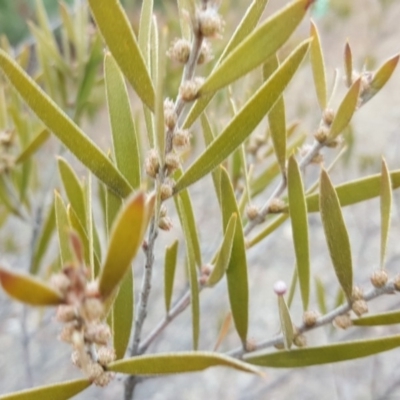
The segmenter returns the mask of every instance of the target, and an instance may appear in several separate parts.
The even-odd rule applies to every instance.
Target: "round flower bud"
[[[314,135],[315,138],[319,143],[324,144],[325,144],[329,134],[329,130],[328,128],[324,126],[320,126],[316,133]]]
[[[69,322],[63,326],[62,330],[58,338],[59,338],[59,340],[69,343],[72,343],[73,341],[74,332],[76,331],[76,326],[74,322]]]
[[[368,312],[368,306],[366,301],[364,300],[355,300],[357,301],[353,302],[352,307],[353,312],[359,317],[364,314]]]
[[[164,117],[165,125],[171,130],[175,127],[178,118],[176,113],[175,111],[175,107],[174,103],[171,99],[167,98],[164,102]]]
[[[258,218],[259,214],[259,208],[255,205],[254,205],[251,204],[246,207],[246,215],[249,220],[254,220]]]
[[[95,298],[88,298],[84,300],[81,311],[83,318],[88,321],[92,321],[100,319],[103,315],[104,309],[103,303],[99,299]]]
[[[328,126],[329,126],[332,124],[335,114],[334,110],[329,108],[326,108],[323,112],[322,119],[324,123]]]
[[[354,301],[359,300],[363,300],[363,291],[360,287],[356,286],[354,286],[352,290],[352,300]]]
[[[269,213],[278,213],[282,212],[285,206],[285,204],[282,200],[278,198],[275,198],[271,200],[271,201],[268,208]]]
[[[194,101],[198,96],[198,92],[204,81],[204,79],[199,77],[195,77],[194,79],[185,81],[180,85],[179,92],[180,96],[183,100],[187,102]]]
[[[185,39],[181,38],[174,40],[170,48],[167,52],[167,56],[173,61],[178,62],[184,64],[186,64],[189,58],[191,50],[191,45],[189,41]]]
[[[163,183],[160,188],[160,196],[162,201],[163,201],[169,198],[173,195],[173,188],[171,183],[167,182],[168,183]]]
[[[59,273],[52,275],[50,279],[50,284],[57,290],[63,294],[65,294],[69,289],[71,285],[71,282],[69,278],[63,273]]]
[[[345,329],[344,330],[352,326],[352,322],[349,314],[347,312],[346,314],[337,316],[334,320],[333,323],[334,326],[341,329]]]
[[[74,320],[77,316],[76,308],[74,306],[70,305],[61,305],[57,307],[56,316],[57,321],[62,322],[70,322]]]
[[[112,380],[114,378],[115,374],[111,372],[102,371],[104,372],[96,378],[93,382],[96,386],[103,387],[107,386]]]
[[[200,64],[204,64],[209,62],[210,61],[214,58],[212,52],[211,44],[208,41],[204,40],[201,47],[200,52],[197,63],[200,65]]]
[[[92,323],[86,327],[85,335],[85,339],[89,342],[93,342],[100,345],[107,345],[108,342],[111,338],[111,332],[109,326],[104,323]]]
[[[245,347],[247,352],[253,352],[257,350],[257,345],[254,339],[252,338],[246,341]]]
[[[400,291],[400,274],[398,275],[394,278],[394,286],[396,291]]]
[[[314,326],[316,323],[319,316],[319,313],[316,311],[305,311],[303,315],[303,320],[304,324],[308,327]]]
[[[209,7],[204,10],[199,11],[197,15],[197,19],[200,33],[205,37],[212,37],[212,38],[220,36],[224,29],[224,22],[222,18],[213,7]]]
[[[116,359],[116,356],[115,349],[108,347],[104,346],[100,346],[97,352],[98,361],[101,365],[105,366],[112,362]]]
[[[190,135],[188,130],[178,129],[173,135],[173,139],[172,137],[174,149],[179,150],[183,149],[189,145],[190,141]]]
[[[278,343],[273,346],[278,350],[284,350],[285,348],[284,343],[282,342],[280,343]]]
[[[373,286],[377,288],[381,288],[381,287],[385,286],[388,280],[388,275],[386,271],[384,270],[376,270],[378,271],[374,271],[370,279]]]
[[[90,381],[94,383],[100,376],[104,374],[104,370],[100,364],[93,362],[87,366],[87,376]]]
[[[159,157],[158,153],[155,149],[151,149],[148,153],[146,158],[145,161],[145,170],[148,176],[155,179],[159,171],[160,165]]]
[[[275,283],[273,287],[274,292],[279,296],[283,296],[287,291],[287,286],[285,282],[281,280],[280,280],[276,282]]]
[[[178,155],[172,152],[171,152],[167,154],[165,158],[165,165],[168,174],[172,174],[175,171],[180,167],[180,160]]]
[[[169,217],[162,217],[159,219],[158,226],[161,230],[167,231],[170,231],[173,226],[172,221]]]
[[[294,337],[293,340],[294,345],[300,348],[308,346],[307,345],[307,340],[305,335],[301,334]]]
[[[74,365],[79,368],[83,367],[82,366],[81,358],[80,355],[81,353],[79,351],[75,350],[71,353],[71,360]]]

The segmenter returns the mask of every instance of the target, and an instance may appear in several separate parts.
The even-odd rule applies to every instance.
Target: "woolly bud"
[[[167,183],[163,183],[160,187],[160,196],[162,201],[163,201],[169,198],[173,195],[173,187],[171,183],[169,182],[165,182]]]
[[[87,371],[86,372],[88,376],[87,376],[90,381],[94,383],[100,376],[104,374],[104,370],[100,364],[96,363],[92,362],[94,363],[90,363],[87,367]]]
[[[184,64],[186,64],[189,58],[191,50],[191,45],[189,41],[185,39],[181,38],[175,40],[172,44],[170,48],[167,52],[167,56],[173,61]]]
[[[355,300],[357,301],[353,302],[352,307],[353,312],[359,317],[364,314],[368,312],[368,306],[366,301],[364,300]]]
[[[175,126],[177,122],[178,117],[175,111],[175,107],[174,103],[171,99],[167,98],[164,102],[164,118],[165,124],[168,128],[172,130]]]
[[[256,220],[259,215],[259,208],[255,205],[254,205],[251,204],[246,207],[246,215],[249,220]]]
[[[112,362],[116,359],[116,354],[114,349],[109,347],[104,346],[100,346],[97,352],[98,361],[101,365],[105,366]]]
[[[346,314],[337,316],[334,320],[333,323],[335,327],[342,329],[344,329],[344,330],[352,326],[352,322],[349,314],[347,312]]]
[[[354,286],[352,290],[352,300],[354,301],[359,300],[363,300],[363,291],[360,287],[356,286]]]
[[[76,317],[77,316],[76,309],[74,306],[68,305],[61,305],[57,307],[56,316],[57,321],[62,322],[69,322],[73,321]]]
[[[93,382],[96,386],[103,387],[107,386],[113,379],[115,375],[114,373],[110,372],[103,371],[103,373],[96,378]]]
[[[335,114],[334,110],[329,108],[327,108],[323,111],[322,118],[323,122],[328,126],[329,126],[332,124]]]
[[[342,138],[340,137],[338,137],[334,139],[326,142],[325,145],[326,147],[331,148],[335,148],[342,143]]]
[[[71,353],[71,360],[73,364],[74,365],[79,368],[83,367],[82,366],[81,358],[80,353],[79,351],[75,350]]]
[[[247,352],[253,352],[257,350],[257,345],[254,339],[252,338],[251,338],[247,340],[245,344],[245,348]]]
[[[95,298],[101,297],[100,296],[98,282],[97,280],[93,280],[93,281],[88,282],[86,286],[85,293],[86,297]]]
[[[88,298],[84,300],[81,311],[83,318],[88,321],[92,321],[100,319],[102,316],[104,311],[104,307],[102,302],[99,299],[95,298]]]
[[[207,41],[204,40],[201,47],[200,52],[197,63],[199,64],[203,64],[207,63],[213,59],[214,57],[212,53],[212,51],[211,44]]]
[[[304,335],[301,334],[294,337],[293,340],[294,345],[300,348],[308,346],[307,345],[307,340],[305,335]]]
[[[171,152],[167,154],[165,158],[165,166],[168,174],[172,174],[175,171],[180,167],[180,160],[178,155],[172,152]]]
[[[268,210],[269,213],[278,213],[282,212],[285,206],[285,204],[282,200],[278,198],[273,198],[275,199],[272,199],[269,205]]]
[[[328,137],[329,133],[329,129],[325,126],[320,126],[316,133],[314,135],[315,138],[319,143],[324,144],[326,141]]]
[[[204,78],[198,77],[193,78],[195,79],[185,81],[180,85],[179,92],[180,96],[183,100],[187,102],[194,101],[198,96],[198,92],[204,81]]]
[[[190,141],[190,135],[188,130],[178,129],[173,135],[173,145],[176,150],[178,150],[183,149],[189,145]]]
[[[111,332],[109,326],[104,323],[98,323],[94,324],[91,324],[86,327],[85,335],[85,339],[89,342],[93,342],[100,345],[106,345],[110,339],[111,337]]]
[[[397,275],[394,279],[394,286],[396,291],[400,291],[400,275]]]
[[[199,28],[200,33],[205,37],[212,37],[212,38],[220,36],[224,29],[225,24],[222,18],[213,7],[209,7],[204,10],[199,11],[197,15],[197,20]]]
[[[158,226],[161,230],[168,231],[173,227],[172,220],[168,217],[163,217],[159,219]]]
[[[59,340],[69,343],[72,343],[73,341],[73,337],[74,333],[76,330],[76,326],[74,322],[69,322],[63,326],[62,330],[58,338],[59,338]]]
[[[52,286],[63,294],[65,294],[69,289],[71,285],[71,282],[69,278],[63,273],[59,273],[51,276],[50,281],[51,286]]]
[[[314,326],[316,323],[319,316],[319,313],[316,311],[305,311],[303,315],[303,320],[304,324],[308,327]]]
[[[287,291],[287,286],[285,282],[281,280],[280,280],[276,282],[275,283],[273,287],[274,292],[279,296],[283,296]]]
[[[384,270],[376,270],[378,271],[374,271],[370,279],[373,286],[377,288],[381,288],[381,287],[385,286],[388,280],[388,275],[386,271]]]
[[[146,158],[145,161],[145,170],[148,176],[153,177],[151,178],[156,178],[157,175],[159,171],[160,165],[159,157],[158,153],[155,149],[151,149],[148,153]]]

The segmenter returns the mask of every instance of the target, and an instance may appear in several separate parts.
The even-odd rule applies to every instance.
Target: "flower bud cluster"
[[[199,90],[202,85],[204,82],[204,78],[198,77],[196,77],[191,80],[184,81],[181,85],[179,89],[179,92],[180,96],[184,101],[189,102],[193,101],[197,99]]]
[[[218,14],[216,7],[212,5],[208,5],[205,9],[199,10],[197,11],[196,20],[198,26],[198,30],[200,34],[204,37],[209,38],[220,38],[224,30],[225,23],[220,14]]]
[[[56,319],[64,325],[58,338],[65,342],[70,343],[73,349],[71,356],[72,363],[82,370],[91,382],[99,386],[105,386],[112,380],[113,374],[105,370],[105,366],[115,360],[115,351],[109,344],[111,340],[111,331],[108,325],[102,320],[104,316],[104,305],[99,292],[97,282],[89,282],[87,278],[87,272],[84,267],[73,265],[67,265],[58,273],[51,276],[51,284],[64,296],[64,304],[57,307],[56,314]]]

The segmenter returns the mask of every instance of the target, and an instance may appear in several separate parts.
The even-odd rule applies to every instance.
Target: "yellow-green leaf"
[[[64,158],[58,156],[58,166],[60,174],[64,187],[66,193],[69,201],[83,227],[87,226],[86,225],[86,215],[84,194],[82,186],[77,176],[72,168]]]
[[[384,268],[385,258],[386,254],[388,237],[390,226],[390,222],[392,203],[392,186],[391,182],[390,175],[387,165],[384,159],[382,159],[381,189],[381,200],[380,204],[381,218],[381,239],[380,260],[380,264],[381,268]]]
[[[323,283],[320,278],[317,277],[315,278],[316,294],[318,306],[320,311],[323,315],[327,313],[328,311],[326,303],[326,298],[325,289]]]
[[[310,266],[309,243],[307,212],[304,190],[300,169],[294,157],[290,156],[288,166],[288,191],[289,207],[292,229],[293,241],[295,250],[297,267],[302,301],[304,310],[308,309],[309,298],[310,294]]]
[[[320,106],[321,110],[325,110],[327,103],[327,94],[326,79],[325,66],[321,44],[319,34],[316,26],[312,20],[311,23],[311,31],[310,33],[313,40],[310,47],[310,56],[313,75],[315,87],[317,95],[318,102]]]
[[[215,70],[224,58],[241,42],[253,31],[259,21],[268,2],[268,0],[253,0],[236,29],[222,53],[213,70]],[[189,129],[191,126],[202,113],[210,102],[214,96],[214,93],[210,93],[203,96],[198,99],[191,108],[183,124],[184,129]],[[185,0],[178,0],[179,4]],[[179,20],[183,20],[182,16]],[[189,41],[190,36],[187,37]]]
[[[337,344],[321,346],[309,348],[296,349],[284,352],[277,352],[263,355],[245,356],[245,361],[258,366],[278,368],[289,368],[304,367],[314,365],[318,365],[355,359],[372,355],[394,349],[400,346],[400,335],[395,335],[381,338],[346,342]]]
[[[293,76],[307,52],[309,45],[309,41],[305,41],[297,47],[275,72],[248,101],[245,105],[234,117],[223,131],[197,159],[177,182],[174,191],[178,191],[197,181],[211,171],[230,155],[239,145],[243,143],[274,105]]]
[[[200,315],[199,292],[198,276],[196,266],[195,252],[193,246],[193,241],[191,237],[191,228],[189,224],[190,219],[185,217],[184,212],[185,207],[183,198],[180,194],[176,200],[177,209],[179,214],[185,238],[187,265],[187,274],[189,278],[189,282],[191,294],[192,324],[193,347],[194,351],[198,349],[199,336],[200,332]]]
[[[378,314],[366,316],[361,318],[357,318],[352,320],[353,325],[360,326],[376,326],[385,325],[400,324],[400,311],[392,311],[394,312],[389,312]]]
[[[228,85],[260,65],[280,48],[286,42],[303,18],[312,1],[309,0],[298,0],[291,3],[269,18],[244,39],[241,43],[232,50],[221,63],[209,76],[204,83],[200,90],[200,95],[218,90]]]
[[[99,282],[99,291],[105,299],[115,291],[125,276],[138,249],[141,246],[146,227],[147,213],[145,205],[145,197],[144,193],[140,192],[137,194],[133,195],[128,199],[115,220],[110,235],[109,243],[105,260],[100,273]]]
[[[89,6],[106,44],[120,68],[142,101],[152,110],[154,110],[155,98],[155,94],[153,85],[147,69],[146,64],[127,16],[118,0],[89,0]]]
[[[285,104],[283,94],[277,101],[268,114],[268,121],[273,145],[280,169],[283,175],[285,175],[286,169],[286,121]],[[276,55],[273,55],[268,62],[264,64],[263,72],[265,81],[277,69],[279,68],[279,61]]]
[[[320,204],[321,216],[324,230],[330,254],[337,278],[348,300],[351,298],[353,285],[353,277],[351,251],[349,238],[342,214],[338,197],[334,187],[326,171],[322,169],[320,180]]]
[[[60,254],[62,264],[64,265],[75,260],[75,258],[71,250],[69,236],[70,225],[69,221],[66,207],[59,193],[55,191],[55,202],[54,204],[55,208],[56,222],[58,235]]]
[[[61,304],[63,301],[62,295],[49,285],[33,276],[16,272],[0,267],[0,283],[6,293],[17,300],[30,305],[39,306],[48,306]]]
[[[40,149],[43,144],[47,141],[50,136],[50,131],[46,129],[42,129],[35,137],[21,152],[17,157],[15,161],[16,164],[21,163],[23,163],[29,159],[34,153]]]
[[[237,214],[234,213],[229,220],[225,232],[224,238],[220,248],[215,258],[214,268],[207,281],[207,286],[213,286],[221,280],[229,266],[231,258],[233,243],[235,236],[236,227],[237,219]]]
[[[123,279],[113,305],[113,342],[117,360],[123,358],[129,343],[132,328],[134,319],[134,284],[132,268],[128,268],[128,271]]]
[[[86,379],[79,379],[77,380],[69,381],[61,383],[53,384],[15,392],[10,394],[0,395],[0,400],[45,400],[49,399],[54,400],[66,400],[70,399],[74,396],[81,392],[91,385],[90,381]]]
[[[342,184],[335,187],[338,196],[342,207],[364,201],[380,196],[381,175],[377,174]],[[314,212],[319,211],[319,194],[313,194],[306,197],[308,212]],[[390,173],[391,180],[393,189],[400,187],[400,170],[395,170]]]
[[[290,349],[292,345],[294,336],[293,324],[288,307],[283,296],[279,294],[278,299],[278,305],[279,313],[281,328],[284,340],[284,345],[286,350]]]
[[[227,366],[241,371],[260,374],[258,370],[252,366],[236,359],[224,355],[211,352],[183,352],[179,353],[169,353],[154,355],[145,355],[126,359],[114,362],[108,365],[108,370],[134,375],[145,375],[168,374],[192,372],[199,371],[215,366]]]
[[[150,41],[151,29],[153,13],[153,6],[154,0],[144,0],[142,3],[140,18],[138,38],[139,46],[144,58],[146,64],[149,66],[150,62]]]
[[[90,171],[122,197],[128,196],[132,189],[129,184],[119,172],[112,164],[106,156],[63,111],[59,108],[53,100],[47,96],[37,84],[20,68],[16,62],[11,59],[7,53],[0,49],[0,68],[13,86],[37,116]]]
[[[240,219],[238,219],[236,225],[235,233],[232,247],[230,260],[226,272],[230,305],[235,326],[242,343],[246,343],[248,328],[248,318],[249,296],[246,253],[244,236],[242,224]],[[229,221],[233,214],[240,215],[237,204],[233,187],[227,171],[221,166],[221,205],[222,211],[224,232],[226,232]]]
[[[174,280],[177,261],[178,244],[178,240],[175,240],[173,244],[167,247],[165,252],[164,271],[164,284],[165,302],[166,312],[168,313],[169,311],[172,297]]]
[[[141,175],[140,164],[140,157],[135,125],[133,119],[127,89],[122,75],[117,64],[111,55],[106,54],[104,64],[107,101],[113,141],[115,160],[118,169],[134,189],[139,188]]]
[[[397,54],[384,63],[373,75],[372,80],[369,88],[362,95],[362,99],[363,103],[369,100],[376,94],[377,94],[390,78],[396,67],[398,63],[400,56],[399,54]]]
[[[344,63],[345,69],[346,83],[348,87],[350,87],[352,83],[353,79],[353,68],[352,53],[351,48],[349,42],[346,42],[344,54]]]
[[[359,77],[352,85],[349,89],[347,93],[341,103],[334,117],[330,130],[328,137],[328,142],[333,140],[346,128],[350,121],[358,105],[359,96],[361,83],[361,79]]]

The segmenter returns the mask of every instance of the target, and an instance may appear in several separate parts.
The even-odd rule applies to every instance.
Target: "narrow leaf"
[[[269,18],[242,41],[221,63],[208,77],[200,90],[200,95],[218,90],[228,85],[260,65],[280,48],[286,42],[303,18],[312,1],[308,0],[298,0],[291,3]]]
[[[259,371],[252,366],[236,359],[220,354],[209,352],[182,352],[180,353],[170,353],[154,355],[145,355],[126,359],[114,362],[108,365],[108,370],[118,372],[135,375],[145,375],[168,374],[192,372],[199,371],[215,366],[227,366],[241,371],[259,374]]]
[[[285,106],[283,94],[277,101],[268,114],[268,121],[273,145],[280,169],[284,176],[286,172],[286,119]],[[279,61],[275,54],[264,66],[263,71],[264,79],[267,79],[275,70],[279,68]]]
[[[214,68],[214,71],[224,58],[254,30],[261,17],[268,2],[268,0],[253,0],[236,29],[222,53]],[[184,129],[189,129],[191,126],[203,112],[214,96],[214,93],[210,93],[199,98],[194,104],[190,110],[183,124]],[[189,41],[190,37],[190,29],[189,31],[189,35],[185,36]],[[185,0],[178,0],[178,3],[181,3]],[[180,20],[184,19],[181,16]],[[181,14],[181,7],[180,12]]]
[[[21,152],[17,157],[15,161],[16,164],[20,163],[24,163],[26,161],[36,152],[37,152],[48,139],[50,137],[50,133],[48,129],[43,129],[35,137]]]
[[[352,320],[353,325],[360,326],[376,326],[385,325],[400,324],[400,311],[394,311],[390,312],[372,315],[366,316],[367,317],[357,318]]]
[[[84,133],[42,90],[4,51],[0,49],[0,68],[13,86],[37,116],[84,165],[95,175],[122,197],[126,197],[132,190],[129,184],[108,159],[105,155]]]
[[[135,126],[132,115],[128,94],[123,77],[116,63],[111,55],[106,54],[104,64],[107,101],[112,133],[115,159],[118,169],[134,189],[140,187],[140,178],[141,174],[140,167],[140,158]]]
[[[0,400],[42,400],[46,399],[57,400],[67,400],[71,398],[84,390],[91,385],[90,381],[86,379],[75,380],[66,382],[48,385],[20,391],[16,392],[10,394],[0,395]]]
[[[313,40],[310,47],[310,56],[313,75],[315,87],[317,95],[318,102],[321,110],[325,110],[327,106],[327,94],[326,79],[325,66],[321,44],[319,34],[316,26],[312,20],[311,22],[311,31],[310,33]]]
[[[113,342],[117,360],[123,358],[129,343],[132,328],[134,319],[134,284],[132,268],[129,268],[124,278],[123,279],[113,305]]]
[[[295,49],[270,78],[261,87],[235,116],[224,130],[198,158],[189,168],[176,184],[175,191],[178,191],[186,187],[195,182],[211,171],[230,155],[239,145],[243,143],[264,117],[274,105],[293,76],[299,66],[307,51],[309,42],[305,41]]]
[[[371,199],[380,196],[381,175],[377,174],[342,184],[335,187],[338,196],[342,207]],[[315,212],[319,211],[319,194],[313,194],[306,197],[308,212]],[[400,170],[395,170],[390,173],[392,188],[393,189],[400,187]]]
[[[150,61],[150,41],[151,29],[153,10],[153,6],[154,0],[144,0],[142,3],[140,18],[138,40],[140,49],[146,63],[149,67]]]
[[[213,351],[216,353],[223,341],[226,337],[228,333],[230,327],[232,323],[232,315],[230,311],[225,317],[219,332],[218,337],[214,346]]]
[[[66,193],[69,201],[83,227],[87,226],[86,225],[86,214],[84,194],[82,186],[77,176],[72,168],[64,158],[58,156],[58,166],[60,174],[64,187]]]
[[[346,128],[350,121],[358,105],[359,96],[360,90],[361,80],[359,77],[352,85],[349,89],[347,93],[341,103],[334,117],[330,130],[328,137],[328,141],[332,141]]]
[[[380,264],[381,268],[384,268],[385,258],[386,254],[388,237],[389,233],[392,203],[392,187],[390,178],[390,174],[386,163],[384,159],[382,159],[381,191],[381,200],[380,204],[381,218],[381,237],[380,260]]]
[[[279,313],[281,328],[284,340],[284,345],[286,350],[289,350],[292,346],[294,335],[293,325],[288,307],[283,296],[279,295],[278,298],[278,305]]]
[[[38,306],[48,306],[61,304],[63,301],[62,295],[49,285],[33,276],[16,272],[0,267],[0,283],[6,293],[18,301],[31,305]]]
[[[328,311],[326,303],[326,298],[325,289],[323,284],[320,278],[316,277],[315,280],[317,301],[319,309],[322,315],[326,314]]]
[[[309,348],[296,349],[286,352],[277,352],[270,354],[260,355],[245,357],[245,361],[258,366],[278,368],[289,368],[304,367],[314,365],[329,364],[336,362],[351,360],[376,354],[396,348],[400,346],[400,335],[374,339],[355,341]]]
[[[353,68],[352,53],[351,48],[349,42],[346,42],[344,54],[344,61],[345,71],[346,81],[347,87],[350,87],[352,83],[353,79]]]
[[[231,257],[236,228],[237,218],[237,214],[234,213],[229,220],[225,232],[224,238],[219,250],[216,256],[216,260],[214,264],[214,268],[212,272],[207,281],[207,286],[214,286],[221,280],[230,264]]]
[[[370,87],[362,96],[363,103],[369,100],[376,94],[377,94],[390,78],[396,67],[398,63],[400,56],[399,54],[397,54],[384,63],[374,74],[371,82]]]
[[[168,314],[170,308],[173,290],[173,286],[174,280],[177,261],[178,244],[178,240],[175,240],[171,246],[167,247],[165,252],[164,271],[164,285],[165,301],[166,313]]]
[[[57,228],[61,261],[63,265],[74,261],[74,256],[71,250],[69,242],[69,234],[70,226],[66,207],[61,197],[58,192],[55,192],[55,211]]]
[[[303,310],[307,310],[309,301],[310,291],[310,266],[309,243],[307,212],[304,190],[300,169],[294,157],[289,157],[288,170],[288,189],[289,207],[291,220],[293,240],[295,250],[297,267],[301,294],[303,306]]]
[[[246,343],[248,328],[248,314],[249,300],[247,268],[246,251],[242,224],[239,218],[236,224],[234,239],[229,264],[226,272],[230,305],[235,326],[242,343]],[[239,212],[235,197],[234,190],[227,171],[221,167],[221,192],[223,224],[224,232],[226,232],[229,221],[233,214],[239,215]]]
[[[190,233],[189,220],[183,216],[184,212],[184,205],[182,200],[182,196],[178,196],[176,201],[178,213],[181,219],[181,223],[185,238],[187,262],[187,273],[189,278],[189,282],[191,294],[192,327],[193,345],[193,349],[197,351],[200,332],[200,315],[199,292],[198,273],[197,275],[196,263],[192,238],[191,240]]]
[[[89,0],[89,5],[105,42],[120,68],[142,101],[152,110],[154,110],[155,96],[154,88],[146,66],[146,63],[140,50],[130,23],[119,1],[117,0]]]
[[[325,170],[322,170],[320,180],[320,204],[321,216],[324,230],[330,254],[337,278],[348,300],[350,300],[352,293],[353,281],[352,262],[350,244],[349,238],[342,214],[338,197],[328,175]]]
[[[130,197],[117,217],[114,223],[110,236],[106,257],[99,278],[99,290],[102,296],[106,298],[114,292],[126,274],[137,251],[141,245],[146,226],[147,211],[145,207],[145,196],[142,192]]]

